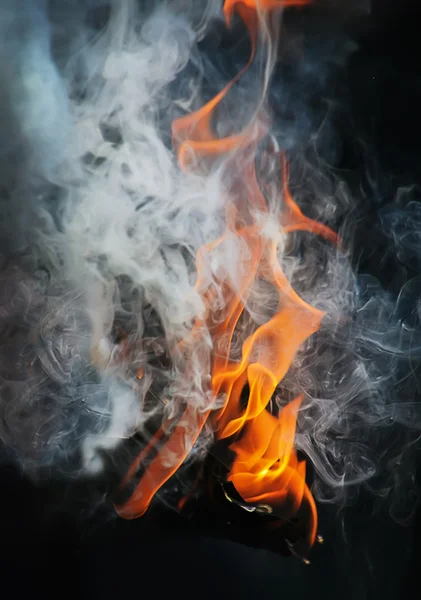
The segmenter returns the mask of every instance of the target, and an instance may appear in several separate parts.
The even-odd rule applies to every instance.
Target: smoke
[[[239,23],[227,33],[218,1],[153,3],[85,1],[52,3],[9,0],[0,9],[0,68],[3,82],[0,100],[1,137],[0,226],[0,441],[33,477],[46,467],[75,477],[98,473],[104,468],[103,457],[133,435],[147,441],[151,422],[159,425],[176,412],[180,397],[199,413],[215,406],[208,390],[212,348],[209,332],[202,328],[199,344],[191,334],[194,321],[204,315],[203,300],[195,288],[197,250],[222,234],[228,166],[219,162],[209,173],[186,173],[179,170],[170,139],[171,121],[203,105],[237,74],[247,60],[249,41]],[[353,498],[363,484],[383,496],[394,490],[393,513],[403,486],[413,485],[409,458],[421,424],[421,412],[411,393],[414,380],[412,361],[421,357],[419,279],[410,280],[395,298],[372,274],[357,273],[354,220],[361,200],[334,169],[341,150],[334,120],[343,108],[327,91],[355,47],[343,34],[334,36],[326,23],[310,36],[290,19],[281,23],[279,53],[271,29],[263,32],[272,42],[231,92],[217,115],[218,131],[239,130],[264,106],[272,120],[270,145],[287,150],[291,166],[291,192],[305,214],[340,229],[347,251],[337,250],[313,234],[291,233],[282,245],[281,263],[294,288],[306,301],[327,313],[322,328],[300,351],[276,395],[281,405],[289,395],[307,394],[298,418],[297,444],[314,467],[314,489],[317,500],[343,502]],[[399,259],[419,271],[419,203],[401,200],[401,208],[384,209],[379,227],[396,247]],[[280,166],[264,150],[257,156],[258,172],[271,190],[275,217],[282,176]],[[251,294],[246,312],[251,323],[262,324],[274,310],[270,291],[261,284]],[[241,242],[233,239],[221,248],[217,265],[208,265],[209,281],[224,271],[234,281]],[[200,458],[213,440],[208,427],[191,451]],[[241,338],[233,346],[233,354],[241,349]]]
[[[151,413],[141,405],[152,376],[136,377],[155,345],[168,346],[186,333],[193,317],[203,309],[192,285],[194,257],[198,247],[215,236],[219,222],[215,215],[221,202],[216,181],[180,176],[160,128],[159,112],[175,110],[167,88],[189,59],[196,33],[186,18],[162,8],[147,19],[132,2],[116,3],[101,30],[95,30],[93,12],[108,8],[101,3],[56,3],[48,16],[45,3],[11,3],[2,6],[4,71],[8,86],[4,122],[12,123],[13,133],[5,128],[3,152],[2,239],[3,259],[1,438],[30,471],[40,466],[68,464],[75,451],[82,451],[82,470],[94,471],[102,468],[97,450],[112,447],[138,430]],[[115,323],[129,334],[128,345],[136,350],[133,362],[119,355]],[[174,376],[169,370],[160,375],[169,384]]]

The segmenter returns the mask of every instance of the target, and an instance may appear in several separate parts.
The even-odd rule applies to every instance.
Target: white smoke
[[[26,182],[8,185],[7,192],[11,199],[22,195],[23,214],[17,214],[7,205],[2,209],[9,219],[10,210],[21,235],[17,248],[25,253],[29,270],[38,261],[49,275],[37,301],[33,292],[9,294],[3,305],[5,321],[10,321],[12,311],[18,311],[22,296],[28,299],[23,311],[25,338],[34,338],[33,359],[41,371],[36,382],[30,380],[24,367],[19,375],[28,391],[24,397],[17,389],[10,400],[23,421],[34,423],[45,418],[42,399],[34,397],[46,378],[58,385],[76,386],[72,377],[94,377],[90,386],[79,389],[71,407],[73,420],[79,422],[87,411],[96,423],[92,430],[81,428],[74,443],[70,444],[70,424],[60,419],[44,438],[38,429],[25,437],[34,454],[23,459],[27,467],[61,460],[54,453],[59,437],[64,453],[82,448],[84,468],[94,472],[102,467],[97,450],[111,448],[138,430],[152,411],[145,413],[141,403],[151,383],[150,373],[139,379],[135,374],[146,365],[145,335],[151,323],[144,323],[145,306],[153,307],[165,347],[169,348],[188,333],[193,319],[203,311],[202,301],[195,290],[194,258],[198,247],[216,237],[222,222],[218,215],[222,205],[218,176],[206,178],[180,174],[170,147],[164,143],[160,113],[172,114],[177,100],[188,105],[190,92],[174,100],[168,88],[191,57],[192,49],[212,9],[212,3],[203,5],[199,21],[194,15],[198,12],[165,7],[144,13],[130,0],[107,7],[101,2],[54,5],[49,16],[44,2],[3,5],[4,50],[9,112],[18,133],[4,152],[10,161],[17,150],[25,153]],[[118,345],[111,337],[114,320],[123,320],[136,354],[127,370],[127,361],[118,356]],[[11,421],[5,397],[1,400],[6,423],[2,437],[6,445],[21,450],[18,418]],[[102,8],[111,10],[106,26],[96,32],[87,19],[91,12]],[[184,396],[201,393],[196,376],[190,385],[182,385]],[[57,390],[56,404],[50,407],[52,421],[63,411]],[[5,390],[16,384],[3,375]],[[177,374],[168,372],[168,386]],[[56,301],[50,300],[55,287],[58,291]]]
[[[90,473],[103,469],[102,455],[144,428],[152,417],[161,422],[175,412],[180,398],[200,412],[212,406],[209,388],[211,346],[209,333],[203,330],[200,344],[190,343],[188,378],[185,358],[177,342],[190,339],[193,321],[204,313],[203,301],[195,288],[197,250],[223,232],[227,168],[219,163],[210,174],[186,174],[179,169],[169,134],[172,120],[200,106],[231,77],[208,67],[213,57],[200,55],[199,43],[211,25],[222,23],[220,2],[176,1],[142,7],[135,0],[59,2],[8,0],[0,8],[1,75],[5,82],[0,96],[1,141],[1,271],[0,322],[2,337],[0,372],[0,438],[30,472],[52,465],[64,471]],[[304,299],[328,313],[321,333],[305,345],[283,383],[283,394],[306,392],[307,399],[299,416],[298,446],[309,457],[317,474],[315,489],[320,499],[343,499],[344,490],[368,480],[379,472],[384,445],[377,445],[377,432],[396,422],[421,421],[414,402],[400,403],[391,390],[398,372],[396,356],[407,353],[412,342],[403,338],[394,303],[377,284],[356,276],[347,257],[312,236],[298,234],[281,244],[283,269]],[[347,226],[354,202],[349,192],[310,151],[315,140],[308,140],[307,151],[296,163],[294,197],[323,221],[342,217]],[[260,73],[252,70],[233,94],[239,106],[236,117],[231,104],[225,111],[237,124],[261,107],[276,56],[275,44],[271,45]],[[275,122],[285,147],[294,148],[310,127],[311,111],[305,95],[291,117]],[[209,282],[222,272],[234,282],[242,242],[234,237],[219,249],[217,264],[208,267]],[[271,292],[262,284],[251,293],[247,312],[251,322],[261,325],[274,310]],[[329,48],[324,65],[303,60],[302,72],[313,79],[330,70]],[[282,173],[266,164],[265,173],[279,191]],[[272,97],[290,102],[288,90],[277,94],[276,80]],[[403,455],[403,442],[397,444],[390,462]],[[207,430],[198,445],[211,443],[211,432]],[[280,236],[270,224],[267,236]],[[222,113],[222,130],[230,122]],[[391,483],[380,483],[383,492]]]

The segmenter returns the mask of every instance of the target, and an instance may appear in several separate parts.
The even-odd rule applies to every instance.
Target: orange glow
[[[229,154],[233,169],[241,173],[241,194],[226,190],[226,229],[221,237],[200,249],[196,258],[197,276],[196,289],[203,299],[208,310],[201,321],[197,321],[192,331],[190,340],[181,340],[179,345],[187,349],[200,337],[203,325],[209,330],[213,343],[213,354],[211,372],[211,389],[213,397],[224,397],[223,407],[216,411],[199,411],[187,403],[178,415],[162,426],[133,464],[123,482],[124,487],[143,465],[143,473],[133,494],[124,505],[116,507],[120,515],[126,518],[134,518],[144,514],[156,492],[176,471],[184,461],[208,418],[213,425],[216,440],[228,439],[235,458],[229,470],[228,479],[247,503],[269,505],[280,519],[280,524],[296,516],[301,509],[305,509],[307,524],[306,548],[310,548],[316,539],[317,515],[315,504],[305,479],[306,463],[298,460],[294,445],[298,411],[304,399],[303,395],[284,405],[280,412],[270,411],[270,403],[302,344],[320,328],[324,313],[307,303],[293,290],[279,263],[277,243],[265,235],[265,223],[273,218],[258,183],[253,159],[257,145],[267,133],[266,125],[252,122],[240,133],[218,140],[212,130],[212,119],[215,109],[252,62],[257,38],[257,5],[260,12],[307,2],[264,0],[258,2],[250,0],[226,0],[224,13],[228,24],[235,9],[246,23],[252,42],[251,58],[243,71],[199,111],[173,122],[173,139],[180,167],[187,172]],[[233,337],[256,280],[264,280],[270,285],[277,299],[277,307],[272,316],[244,340],[240,360],[231,358]],[[305,231],[314,233],[335,244],[339,243],[338,236],[327,227],[306,217],[294,201],[288,186],[288,172],[286,158],[282,156],[282,187],[283,207],[279,219],[279,232]],[[227,270],[213,288],[205,283],[205,269],[211,256],[232,240],[238,249],[235,283]],[[224,299],[224,308],[214,312],[216,292]],[[249,392],[245,402],[244,393],[247,388]]]
[[[239,442],[235,442],[230,448],[236,452],[236,458],[229,477],[242,497],[251,504],[268,504],[275,510],[279,508],[285,520],[295,516],[303,500],[305,494],[308,501],[310,496],[304,480],[305,470],[305,465],[297,461],[294,449],[294,439],[296,424],[296,416],[302,400],[301,396],[284,407],[280,414],[279,418],[275,418],[268,411],[264,410],[248,424],[246,434]],[[311,522],[311,539],[315,536],[316,521]]]
[[[263,11],[279,10],[284,7],[293,6],[300,6],[308,4],[311,0],[226,0],[224,3],[224,13],[227,24],[229,25],[233,14],[235,10],[243,17],[243,10],[246,8],[255,13],[258,11],[265,12]]]

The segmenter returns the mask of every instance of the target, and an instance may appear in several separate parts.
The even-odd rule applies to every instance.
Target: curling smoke
[[[205,34],[212,28],[212,40],[221,40],[225,33],[220,2],[168,2],[157,8],[140,8],[133,0],[109,4],[98,1],[44,3],[3,1],[0,17],[1,71],[6,85],[1,93],[1,276],[0,439],[32,475],[45,465],[69,473],[92,474],[103,469],[102,455],[136,433],[147,441],[150,421],[159,425],[177,413],[179,398],[199,415],[221,406],[222,398],[214,398],[209,390],[213,340],[203,324],[199,338],[192,334],[195,323],[207,309],[195,285],[197,251],[221,236],[225,225],[224,203],[231,162],[224,156],[204,172],[179,169],[170,140],[171,122],[203,106],[245,66],[250,42],[244,41],[227,66]],[[297,63],[298,34],[285,28],[280,44],[292,53],[276,74],[279,14],[259,32],[265,43],[246,74],[233,86],[216,118],[219,136],[242,130],[245,123],[257,124],[263,108],[274,116],[270,139],[257,155],[257,171],[269,190],[273,220],[266,225],[268,239],[278,239],[279,260],[293,288],[307,302],[326,314],[319,332],[305,341],[282,383],[279,403],[305,392],[298,416],[295,444],[315,467],[315,499],[341,502],[366,482],[382,494],[401,485],[399,468],[411,433],[421,427],[421,415],[413,400],[399,397],[399,382],[406,376],[405,357],[421,353],[414,331],[404,327],[400,307],[412,297],[404,287],[398,305],[372,277],[357,275],[347,254],[312,234],[299,232],[281,235],[277,228],[277,194],[282,186],[282,172],[276,153],[280,147],[290,152],[290,186],[295,200],[311,217],[334,226],[341,223],[344,245],[352,252],[352,214],[355,204],[349,190],[320,159],[319,149],[333,140],[328,108],[312,101],[336,66],[330,46],[306,49]],[[219,247],[214,263],[206,264],[205,277],[215,285],[222,272],[240,287],[238,265],[244,246],[234,235]],[[262,325],[274,312],[274,299],[262,280],[253,289],[247,301],[247,322]],[[212,428],[206,427],[189,456],[201,456],[212,441]],[[402,222],[395,214],[383,218],[397,236]],[[405,251],[415,240],[401,233],[399,246]],[[239,355],[243,339],[237,339],[231,350]],[[342,62],[352,49],[347,41],[343,46]],[[321,113],[325,117],[316,135],[312,135]],[[214,301],[225,302],[221,288]],[[234,21],[245,40],[244,29]]]

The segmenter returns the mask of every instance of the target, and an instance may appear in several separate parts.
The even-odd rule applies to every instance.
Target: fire
[[[257,180],[254,157],[257,146],[267,133],[267,126],[263,118],[253,121],[240,133],[217,139],[211,126],[214,110],[253,61],[257,39],[260,14],[292,4],[305,4],[299,0],[260,0],[226,0],[223,10],[228,26],[235,11],[242,18],[250,34],[252,45],[251,57],[243,71],[209,102],[195,113],[179,119],[173,123],[173,139],[180,167],[188,171],[223,157],[241,174],[242,188],[226,192],[226,230],[220,238],[200,249],[196,257],[197,273],[196,289],[205,302],[206,314],[196,322],[189,341],[180,341],[187,347],[199,339],[204,326],[210,333],[214,345],[211,372],[212,398],[224,398],[223,406],[215,411],[212,406],[201,412],[186,403],[177,415],[163,425],[133,464],[124,480],[123,486],[134,476],[140,465],[145,466],[136,490],[125,504],[116,508],[123,518],[134,518],[144,514],[156,492],[177,470],[187,456],[207,420],[211,421],[217,440],[227,440],[235,456],[227,477],[247,504],[266,505],[279,517],[280,524],[294,518],[299,511],[305,511],[307,520],[306,548],[313,546],[317,532],[317,513],[314,501],[306,482],[306,464],[298,459],[294,446],[297,415],[304,398],[300,397],[284,405],[278,413],[270,409],[271,400],[303,343],[320,328],[324,313],[304,301],[294,290],[282,270],[278,257],[278,243],[266,233],[265,226],[272,216]],[[277,308],[271,317],[248,336],[242,344],[241,359],[232,359],[233,340],[255,281],[264,281],[272,287],[277,299]],[[279,224],[279,234],[302,230],[312,232],[337,245],[339,239],[330,229],[306,217],[294,201],[288,186],[288,172],[286,160],[282,155],[283,201]],[[235,279],[228,269],[220,268],[213,285],[206,277],[206,266],[219,251],[232,241],[240,248],[237,258]]]

